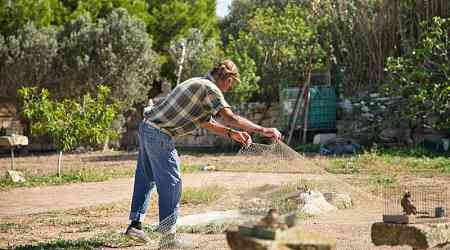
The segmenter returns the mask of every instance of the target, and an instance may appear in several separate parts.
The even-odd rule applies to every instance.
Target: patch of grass
[[[77,250],[88,250],[101,249],[105,247],[110,248],[124,248],[134,246],[136,246],[136,242],[123,235],[123,234],[112,231],[97,235],[92,238],[84,238],[76,240],[70,240],[60,239],[53,241],[45,243],[41,242],[28,245],[24,245],[15,247],[14,249],[19,250],[58,250],[62,249]]]
[[[26,181],[24,182],[15,183],[8,179],[4,178],[0,180],[0,188],[30,187],[41,186],[58,185],[62,185],[72,183],[94,182],[98,182],[105,181],[115,178],[126,177],[130,177],[134,175],[134,169],[129,168],[113,169],[83,168],[78,170],[70,171],[63,172],[61,178],[55,175],[47,176],[38,176],[28,175],[25,172],[25,177]]]
[[[361,168],[359,160],[360,160],[358,156],[354,156],[350,158],[346,158],[332,159],[329,164],[325,167],[326,171],[327,171],[334,174],[353,174],[360,173],[360,168]]]
[[[82,239],[78,240],[58,240],[46,243],[41,243],[28,245],[18,246],[13,249],[18,250],[40,250],[44,249],[49,250],[58,250],[62,249],[73,250],[91,250],[96,249],[103,246],[103,242],[102,242],[97,239]]]
[[[24,230],[29,227],[26,225],[14,223],[0,223],[0,232],[6,232],[10,230]]]
[[[237,228],[237,226],[241,224],[241,222],[237,220],[233,221],[220,221],[201,225],[189,226],[181,226],[177,227],[177,232],[181,233],[202,234],[218,234],[225,233],[226,230],[233,228]]]
[[[33,187],[40,186],[61,185],[75,183],[98,182],[106,181],[117,178],[133,177],[135,173],[135,168],[100,168],[91,167],[87,168],[83,168],[75,170],[70,170],[64,171],[61,177],[55,175],[45,176],[38,176],[25,172],[24,173],[26,182],[15,183],[5,177],[0,179],[0,189],[23,187]],[[181,171],[185,173],[189,173],[201,171],[200,165],[181,165]]]
[[[184,204],[207,204],[217,200],[224,194],[226,190],[224,187],[217,185],[208,185],[210,186],[196,187],[197,188],[192,187],[188,187],[183,189],[183,191],[181,199],[181,203]]]
[[[322,164],[325,164],[325,168],[328,172],[336,174],[355,174],[364,172],[373,173],[377,173],[380,171],[394,173],[400,173],[417,172],[415,173],[429,172],[439,174],[445,174],[450,173],[450,157],[436,155],[432,156],[427,152],[417,149],[397,149],[381,150],[374,148],[361,154],[350,157],[340,158],[333,159],[329,161],[322,161]]]
[[[186,165],[182,164],[180,169],[182,173],[190,173],[197,172],[201,171],[201,166],[197,165]]]
[[[372,184],[376,185],[380,185],[384,187],[393,187],[399,184],[397,178],[394,176],[389,176],[381,174],[374,174],[376,175],[371,175],[369,178],[369,183]]]

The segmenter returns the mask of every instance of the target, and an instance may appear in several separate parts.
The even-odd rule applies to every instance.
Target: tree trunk
[[[60,151],[59,154],[58,162],[57,175],[59,177],[61,177],[61,167],[62,167],[61,163],[62,157],[62,151]]]

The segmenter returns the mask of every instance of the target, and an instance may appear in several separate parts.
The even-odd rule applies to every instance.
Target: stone
[[[332,192],[328,192],[330,193],[324,193],[324,196],[327,202],[331,204],[339,209],[343,209],[350,208],[353,206],[353,203],[350,195],[348,194]]]
[[[244,217],[239,211],[235,210],[231,210],[227,211],[215,211],[201,214],[197,214],[185,216],[178,219],[177,221],[177,225],[180,226],[192,226],[205,225],[211,223],[229,220],[235,220],[240,219]]]
[[[216,166],[207,164],[207,165],[204,166],[200,169],[203,171],[216,171],[217,167],[216,169]]]
[[[337,135],[334,133],[325,133],[321,134],[316,134],[313,139],[313,144],[323,144],[329,140],[332,139],[336,138]]]
[[[415,249],[427,249],[440,247],[441,248],[450,248],[450,223],[435,223],[413,224],[399,224],[378,222],[371,225],[371,234],[372,242],[377,246],[387,245],[390,246],[398,246],[407,245]]]
[[[228,244],[232,250],[289,250],[293,249],[300,250],[336,250],[336,240],[330,237],[326,237],[318,233],[308,232],[299,226],[298,226],[282,231],[281,235],[274,240],[260,239],[241,235],[238,230],[227,230],[226,235]]]
[[[28,137],[20,135],[18,135],[12,134],[14,135],[6,136],[0,136],[0,146],[10,147],[15,146],[24,146],[28,145]]]
[[[10,170],[6,173],[8,173],[8,176],[12,182],[16,183],[21,182],[25,182],[26,180],[23,175],[23,173],[19,171]]]
[[[323,213],[337,210],[337,207],[334,206],[327,202],[322,193],[321,192],[312,190],[313,191],[302,193],[300,195],[299,200],[301,200],[302,201],[304,205],[301,210],[304,213],[310,215],[317,215]]]

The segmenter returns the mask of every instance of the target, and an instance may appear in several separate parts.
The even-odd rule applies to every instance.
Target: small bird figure
[[[410,214],[416,215],[417,213],[417,208],[416,208],[411,200],[411,193],[408,191],[407,190],[404,194],[402,199],[401,200],[401,205],[403,209],[403,212],[407,215],[412,215]]]

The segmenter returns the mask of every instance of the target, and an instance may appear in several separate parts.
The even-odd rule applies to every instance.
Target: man
[[[184,244],[175,238],[177,217],[181,192],[180,160],[174,145],[173,138],[190,132],[199,127],[208,129],[214,133],[225,136],[245,145],[249,145],[253,142],[249,133],[257,133],[263,136],[272,138],[280,141],[281,133],[275,128],[266,128],[258,125],[232,112],[222,93],[228,90],[235,84],[240,81],[237,66],[230,60],[225,60],[212,69],[206,77],[189,79],[179,85],[160,103],[153,106],[144,112],[144,119],[139,128],[139,151],[130,216],[131,223],[126,231],[126,235],[145,242],[149,241],[142,228],[141,223],[144,219],[149,203],[151,190],[156,186],[159,197],[159,216],[160,224],[159,229],[163,236],[160,242],[164,247],[173,248],[184,248]],[[220,116],[228,126],[244,130],[240,131],[228,127],[216,121],[214,116]]]

